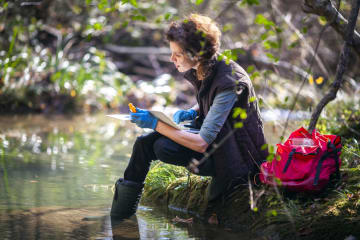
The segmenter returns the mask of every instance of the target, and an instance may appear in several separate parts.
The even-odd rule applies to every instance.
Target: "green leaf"
[[[255,101],[257,99],[255,98],[257,97],[254,96],[250,97],[249,101],[250,103]]]
[[[130,21],[124,21],[122,25],[123,28],[126,28],[128,26],[129,22]]]
[[[231,31],[233,29],[233,25],[229,23],[225,24],[223,28],[223,32]]]
[[[274,56],[270,53],[266,53],[266,56],[271,60],[275,62],[278,62],[279,60],[280,59]]]
[[[238,122],[234,124],[234,128],[242,128],[243,126],[243,122]]]
[[[164,16],[165,21],[166,20],[169,20],[171,18],[172,14],[170,13],[166,13]]]
[[[299,45],[299,41],[297,40],[295,41],[290,44],[289,43],[288,49],[292,49]]]
[[[141,21],[146,22],[147,18],[143,15],[135,15],[131,17],[132,20],[137,21]]]
[[[254,73],[250,75],[250,79],[253,80],[257,77],[261,76],[259,75],[261,74],[257,71],[255,72]]]
[[[269,152],[273,154],[274,152],[274,146],[272,145],[268,145],[269,149]]]
[[[103,10],[108,4],[107,0],[102,0],[98,3],[97,7],[98,5],[99,10]]]
[[[250,65],[249,67],[248,65],[247,71],[248,73],[252,73],[255,69],[255,66],[254,65]]]
[[[137,0],[130,0],[130,4],[136,8],[138,8]]]
[[[259,0],[243,0],[241,4],[241,5],[245,5],[246,4],[250,6],[255,5],[259,5]]]
[[[243,111],[244,110],[239,107],[235,108],[234,107],[234,111],[232,116],[233,118],[237,118]]]
[[[268,144],[264,144],[261,146],[261,150],[266,150],[268,148]]]
[[[277,185],[281,186],[282,185],[282,181],[278,178],[275,177],[274,179]]]
[[[271,210],[271,214],[274,216],[277,216],[278,215],[276,210]]]
[[[92,25],[94,26],[92,26],[94,30],[98,30],[97,31],[102,29],[103,27],[104,26],[100,23],[98,22],[94,24]]]
[[[266,159],[268,162],[272,162],[274,158],[274,154],[269,154]]]
[[[240,115],[241,120],[242,119],[246,119],[247,117],[247,113],[246,112],[242,112]]]
[[[200,5],[203,1],[204,0],[196,0],[195,3],[196,5]]]
[[[283,29],[279,27],[276,26],[275,29],[276,32],[279,33],[283,32]]]
[[[272,21],[267,19],[264,15],[260,14],[259,14],[257,15],[256,15],[255,19],[255,23],[259,25],[263,25],[266,28],[275,27],[275,23]]]
[[[265,33],[261,34],[260,38],[262,39],[260,40],[264,40],[268,38],[269,36],[269,34],[267,30]]]
[[[54,82],[56,82],[61,76],[61,72],[57,71],[59,72],[54,73],[51,77],[51,81]]]
[[[280,48],[280,44],[277,42],[269,40],[268,40],[263,43],[263,44],[265,48],[266,49],[268,50],[273,48],[277,49]]]

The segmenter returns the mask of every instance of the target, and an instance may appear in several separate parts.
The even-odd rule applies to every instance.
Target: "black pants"
[[[160,160],[163,162],[180,166],[187,166],[190,161],[195,158],[195,159],[200,160],[204,155],[201,153],[194,151],[179,144],[164,136],[157,132],[152,132],[152,133],[138,137],[135,142],[129,164],[124,173],[124,179],[140,183],[143,183],[149,170],[150,164],[152,160]],[[199,166],[199,175],[206,176],[215,176],[215,171],[211,157],[203,164]]]

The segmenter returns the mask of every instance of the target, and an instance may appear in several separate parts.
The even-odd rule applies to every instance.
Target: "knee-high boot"
[[[137,209],[138,203],[140,199],[144,185],[144,184],[126,180],[120,178],[115,184],[115,191],[112,204],[110,215],[114,218],[127,218],[134,214]]]

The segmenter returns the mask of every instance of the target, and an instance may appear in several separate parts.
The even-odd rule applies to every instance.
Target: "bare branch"
[[[131,54],[150,55],[154,55],[165,54],[169,55],[171,52],[169,48],[165,47],[136,47],[124,46],[120,46],[112,44],[106,44],[105,47],[105,49],[119,54]]]
[[[346,26],[348,25],[348,21],[340,14],[336,8],[331,2],[330,0],[303,0],[303,12],[308,13],[315,14],[320,16],[324,16],[328,22],[331,22],[330,26],[331,25],[343,38],[345,41],[346,35]],[[360,56],[360,34],[356,31],[354,31],[352,40],[349,45],[352,46],[358,55]]]
[[[304,36],[300,31],[300,30],[295,27],[284,15],[279,9],[275,1],[275,8],[273,8],[277,15],[281,17],[282,19],[289,27],[301,40],[304,45],[305,48],[314,56],[315,56],[315,59],[319,66],[325,76],[329,77],[329,73],[325,65],[318,55],[316,54],[314,50],[310,45]]]
[[[348,63],[350,51],[350,47],[353,41],[353,37],[357,19],[360,6],[360,0],[353,0],[352,7],[349,19],[349,23],[347,24],[345,41],[342,52],[340,56],[340,60],[337,67],[336,76],[335,80],[332,85],[328,92],[316,107],[312,115],[311,120],[309,126],[309,131],[313,131],[315,128],[319,117],[323,109],[328,103],[336,98],[336,95],[343,81],[343,75],[346,70]]]

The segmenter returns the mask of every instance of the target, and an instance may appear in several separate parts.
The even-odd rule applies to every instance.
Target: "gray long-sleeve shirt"
[[[232,108],[237,99],[237,95],[235,89],[226,90],[216,95],[208,113],[204,120],[199,133],[202,138],[210,145],[215,139],[217,135],[220,131],[224,123],[229,115]]]

